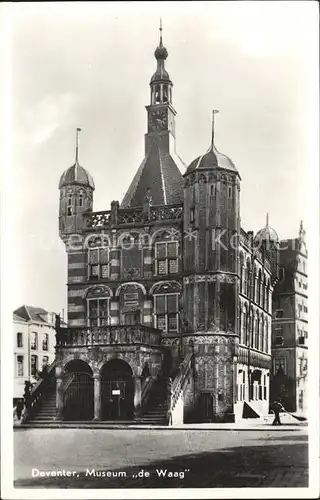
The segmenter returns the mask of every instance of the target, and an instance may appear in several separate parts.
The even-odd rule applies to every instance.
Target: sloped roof
[[[22,317],[17,314],[13,313],[13,320],[17,321],[26,322],[28,321],[26,319]]]
[[[42,308],[35,307],[31,306],[24,305],[14,311],[14,315],[18,316],[21,320],[21,318],[26,321],[30,321],[43,323],[47,323],[45,316],[48,312]]]
[[[81,167],[77,161],[75,164],[70,167],[66,170],[65,170],[60,179],[59,185],[59,189],[67,185],[73,184],[77,184],[86,186],[90,186],[93,190],[95,187],[93,179],[89,172],[85,168]]]
[[[141,164],[134,177],[125,195],[121,204],[121,208],[126,208],[139,206],[143,205],[148,189],[150,189],[150,193],[153,205],[167,205],[183,203],[183,180],[182,175],[176,163],[170,154],[161,150],[158,140],[155,139]]]
[[[186,175],[196,170],[203,169],[210,169],[219,168],[237,172],[235,165],[231,159],[227,156],[219,152],[213,144],[212,144],[206,153],[192,161],[190,165],[189,165],[185,174]]]

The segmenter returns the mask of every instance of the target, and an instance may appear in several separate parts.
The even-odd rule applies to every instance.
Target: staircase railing
[[[193,366],[193,353],[188,353],[184,359],[180,366],[179,372],[169,388],[169,408],[168,413],[169,421],[169,425],[173,425],[175,421],[175,415],[174,415],[178,401],[183,397],[183,393],[185,386],[186,381],[190,374],[192,370]]]
[[[54,361],[48,368],[48,370],[44,378],[39,381],[31,390],[30,394],[24,397],[25,410],[22,418],[21,423],[27,422],[37,411],[44,396],[54,385],[55,379],[55,372],[56,362]]]
[[[141,406],[142,408],[145,407],[150,397],[152,390],[152,388],[156,379],[150,376],[145,379],[142,385],[141,396]]]

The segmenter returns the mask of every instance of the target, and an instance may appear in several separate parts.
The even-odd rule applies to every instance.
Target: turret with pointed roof
[[[148,131],[145,137],[145,156],[131,183],[123,199],[121,208],[142,206],[148,191],[154,205],[166,205],[183,203],[183,181],[181,171],[185,169],[185,165],[176,153],[175,146],[175,118],[176,112],[172,105],[172,89],[173,85],[165,66],[165,61],[169,54],[163,44],[162,35],[162,27],[160,24],[160,37],[159,44],[155,51],[155,57],[157,61],[157,68],[150,81],[150,105],[146,106],[148,117]]]
[[[93,205],[93,192],[95,188],[93,179],[89,172],[79,164],[79,133],[81,129],[77,127],[76,135],[75,163],[62,174],[59,184],[60,195],[59,218],[59,230],[60,236],[63,240],[68,234],[78,232],[82,230],[83,222],[83,213],[92,211]]]

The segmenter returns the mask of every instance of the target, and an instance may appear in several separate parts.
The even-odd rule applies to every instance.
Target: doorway
[[[102,420],[113,421],[125,421],[133,419],[134,407],[133,403],[134,397],[134,387],[132,371],[128,363],[119,359],[115,359],[106,363],[103,367],[101,373],[101,416]]]

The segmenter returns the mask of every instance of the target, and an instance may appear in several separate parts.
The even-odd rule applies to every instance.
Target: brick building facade
[[[279,280],[274,290],[273,299],[272,344],[272,351],[273,365],[271,375],[271,397],[276,398],[281,398],[286,408],[291,411],[306,413],[307,409],[308,344],[308,288],[307,251],[305,237],[305,231],[301,222],[298,238],[280,241],[280,261]]]

